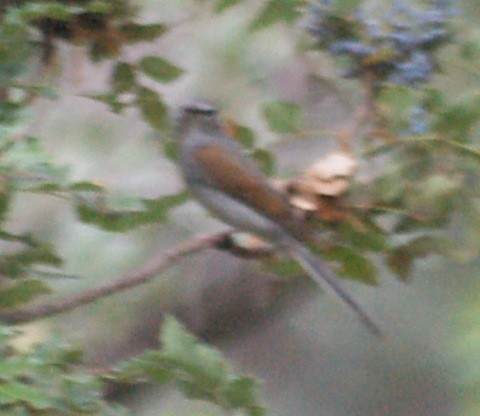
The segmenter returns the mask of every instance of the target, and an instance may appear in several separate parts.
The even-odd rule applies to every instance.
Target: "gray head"
[[[213,116],[217,114],[218,112],[216,108],[212,103],[202,100],[196,100],[187,104],[182,107],[183,112],[189,114],[194,115]]]
[[[179,135],[193,128],[204,130],[215,129],[219,129],[218,112],[215,106],[205,101],[197,100],[182,107],[180,116],[177,123]]]

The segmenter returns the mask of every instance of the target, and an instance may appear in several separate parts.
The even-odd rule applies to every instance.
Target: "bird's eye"
[[[206,102],[201,101],[197,101],[197,102],[192,103],[185,106],[183,108],[185,112],[193,114],[206,115],[215,115],[217,112],[216,108],[212,105]]]

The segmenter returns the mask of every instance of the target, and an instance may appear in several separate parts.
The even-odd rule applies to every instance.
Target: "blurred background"
[[[307,278],[283,279],[267,272],[254,261],[241,260],[223,252],[208,251],[185,260],[146,285],[110,297],[30,327],[28,336],[40,339],[55,330],[85,349],[90,365],[101,366],[138,353],[156,345],[163,314],[170,311],[183,320],[192,331],[221,350],[234,366],[261,379],[265,405],[276,415],[369,415],[450,416],[468,414],[468,393],[461,387],[480,360],[465,335],[478,333],[478,260],[455,264],[435,255],[417,263],[409,283],[401,282],[382,266],[379,287],[347,282],[348,289],[385,331],[384,341],[370,335],[343,305],[317,289]],[[324,80],[336,70],[331,62],[301,52],[297,43],[303,29],[279,24],[251,34],[247,25],[261,6],[261,2],[246,0],[220,14],[215,14],[209,1],[171,0],[137,0],[142,22],[165,22],[171,29],[156,42],[127,47],[122,54],[127,62],[145,54],[160,55],[187,71],[176,82],[161,85],[151,82],[150,86],[161,93],[175,118],[177,107],[197,96],[216,102],[224,117],[254,128],[259,142],[277,155],[278,175],[287,178],[335,147],[335,142],[322,136],[290,137],[273,135],[257,110],[267,96],[299,103],[306,110],[305,129],[331,131],[351,116],[357,96],[354,81],[346,82],[342,90]],[[62,93],[57,101],[39,100],[32,110],[29,131],[41,140],[58,165],[67,166],[73,179],[94,181],[117,193],[152,198],[177,192],[184,188],[175,165],[163,156],[158,142],[169,138],[151,129],[134,110],[115,115],[106,106],[85,97],[87,93],[96,93],[108,84],[110,63],[90,64],[82,47],[61,44],[55,86]],[[53,284],[61,294],[78,292],[99,282],[115,279],[149,259],[152,255],[200,233],[225,228],[192,200],[172,212],[169,223],[140,227],[126,233],[111,233],[79,222],[69,204],[58,199],[28,193],[18,195],[8,227],[13,232],[31,231],[56,245],[65,262],[65,271],[83,278],[76,281],[62,280]],[[169,388],[139,387],[112,392],[115,399],[132,407],[136,415],[216,415],[222,412],[213,406],[187,399]],[[442,88],[454,95],[473,86],[471,78],[454,62],[447,68],[449,75],[441,78]],[[477,26],[480,10],[475,0],[458,2],[459,20],[468,30]],[[376,166],[361,166],[361,173],[374,170]],[[448,47],[442,60],[449,61]]]

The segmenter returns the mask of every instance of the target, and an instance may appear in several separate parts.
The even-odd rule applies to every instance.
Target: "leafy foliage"
[[[8,414],[32,414],[28,412],[59,413],[67,415],[87,414],[92,415],[129,415],[127,410],[104,399],[105,380],[116,383],[133,383],[150,381],[158,385],[173,384],[189,398],[209,401],[228,411],[239,410],[245,415],[258,416],[265,414],[264,410],[258,403],[256,382],[250,377],[234,373],[216,350],[200,343],[177,321],[171,317],[166,317],[161,336],[162,349],[146,351],[141,356],[118,364],[114,370],[106,369],[104,374],[92,375],[81,367],[83,360],[81,352],[56,337],[45,343],[34,347],[28,352],[23,353],[15,352],[9,345],[9,341],[15,337],[16,331],[3,327],[0,332],[0,403],[2,410]]]
[[[23,115],[32,100],[40,96],[55,99],[56,95],[51,88],[27,83],[28,77],[23,77],[30,65],[29,61],[37,49],[43,50],[42,64],[47,66],[55,51],[55,39],[61,39],[74,43],[82,43],[88,47],[92,59],[108,59],[118,55],[123,44],[153,40],[165,32],[166,28],[163,24],[142,24],[134,21],[134,8],[126,1],[90,1],[80,0],[76,2],[50,1],[41,2],[15,1],[4,3],[0,6],[0,114],[0,219],[7,221],[12,199],[19,192],[29,192],[58,197],[71,202],[81,221],[99,226],[106,230],[120,232],[145,224],[165,220],[168,210],[187,200],[183,194],[162,197],[154,199],[134,198],[109,191],[88,181],[71,182],[68,167],[57,166],[48,153],[44,151],[41,140],[35,137],[17,135],[16,126],[23,122]],[[17,307],[49,291],[47,283],[38,279],[37,266],[61,267],[62,261],[48,243],[36,240],[28,234],[16,235],[3,230],[0,237],[10,248],[0,256],[0,270],[5,277],[0,286],[0,308]],[[132,104],[124,99],[125,94],[135,94],[134,105],[138,107],[145,119],[157,128],[164,129],[168,124],[165,106],[157,92],[138,84],[139,71],[159,81],[171,82],[183,71],[159,57],[149,56],[140,59],[139,65],[119,60],[113,66],[111,74],[111,91],[90,97],[107,104],[117,114]],[[36,30],[41,34],[40,42],[32,35]]]
[[[82,222],[94,224],[108,231],[122,232],[143,224],[166,221],[169,210],[186,201],[187,197],[184,193],[162,197],[155,199],[137,198],[121,196],[108,195],[105,189],[96,186],[94,190],[76,192],[75,196],[77,213]],[[81,187],[85,189],[89,184],[84,183],[73,185],[72,189],[77,190]]]
[[[145,352],[139,357],[119,364],[111,376],[115,382],[129,383],[149,380],[160,385],[172,381],[188,398],[206,400],[216,404],[226,411],[241,410],[245,415],[258,416],[266,413],[257,400],[257,383],[250,377],[243,375],[236,375],[230,368],[218,351],[206,345],[200,343],[177,321],[171,317],[166,317],[163,326],[161,338],[162,350]]]
[[[0,404],[5,414],[49,414],[60,413],[68,415],[88,414],[95,415],[126,415],[127,411],[109,403],[103,399],[102,388],[102,383],[97,376],[91,375],[80,367],[82,363],[82,355],[80,351],[64,343],[60,339],[56,338],[47,343],[35,346],[30,352],[22,353],[16,352],[10,347],[9,342],[16,335],[15,331],[2,327],[0,333]]]

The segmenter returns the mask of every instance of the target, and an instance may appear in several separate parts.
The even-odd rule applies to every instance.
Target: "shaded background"
[[[149,284],[78,309],[59,318],[33,325],[32,334],[42,338],[54,328],[85,349],[92,366],[110,363],[156,345],[158,330],[164,312],[176,313],[195,332],[219,348],[235,366],[262,379],[266,405],[277,415],[458,415],[462,406],[460,383],[466,360],[455,351],[465,319],[464,310],[478,301],[477,264],[454,265],[437,256],[418,263],[410,283],[401,283],[381,266],[380,286],[375,288],[348,282],[348,289],[382,327],[387,337],[381,342],[363,329],[350,311],[329,296],[323,295],[306,279],[285,280],[264,272],[257,263],[241,261],[226,254],[210,251],[184,261]],[[251,35],[247,32],[248,23],[262,3],[247,0],[217,16],[208,1],[137,1],[144,22],[165,21],[172,29],[157,42],[125,49],[125,60],[156,53],[186,70],[185,75],[170,85],[150,85],[163,94],[175,118],[175,108],[197,96],[212,99],[222,110],[223,116],[256,129],[258,141],[276,153],[279,175],[289,177],[336,146],[325,134],[308,137],[276,136],[269,132],[257,109],[267,99],[284,99],[299,102],[306,111],[305,130],[333,130],[349,117],[358,97],[355,82],[343,81],[341,89],[325,80],[336,71],[330,61],[313,54],[299,53],[297,42],[302,29],[277,25]],[[100,90],[108,83],[109,64],[90,65],[82,48],[62,46],[60,54],[58,84],[60,100],[39,102],[32,111],[30,131],[42,140],[58,165],[70,166],[72,179],[95,181],[121,193],[150,198],[179,191],[183,186],[175,166],[162,156],[158,141],[166,138],[151,130],[134,111],[117,116],[100,104],[81,96]],[[160,249],[167,248],[196,234],[223,228],[193,201],[172,212],[170,223],[144,227],[125,233],[109,233],[77,221],[68,203],[42,196],[23,194],[17,198],[9,226],[13,233],[35,228],[37,235],[53,242],[66,260],[65,271],[84,277],[79,281],[62,281],[55,284],[60,293],[72,293],[118,276],[144,262]],[[220,414],[219,410],[204,403],[186,400],[172,390],[145,387],[111,393],[115,398],[131,406],[138,415]],[[453,61],[447,75],[435,81],[455,95],[473,84]],[[473,25],[480,16],[475,1],[462,3],[461,24]],[[361,166],[361,174],[368,174],[375,166]],[[442,59],[448,63],[448,49]]]

